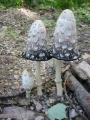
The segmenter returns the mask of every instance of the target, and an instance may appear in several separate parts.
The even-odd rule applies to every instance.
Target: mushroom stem
[[[36,76],[37,88],[37,93],[40,97],[42,94],[42,85],[41,87],[42,83],[40,73],[40,61],[36,61]]]
[[[26,93],[26,99],[30,100],[30,90],[27,90]]]
[[[61,74],[61,70],[62,60],[56,60],[56,79],[55,79],[57,90],[57,94],[58,96],[62,96],[62,83]]]

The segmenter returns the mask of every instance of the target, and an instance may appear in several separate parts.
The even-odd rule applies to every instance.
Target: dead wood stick
[[[81,52],[90,52],[90,50],[86,50],[85,49],[81,50]]]
[[[86,61],[90,66],[90,58],[89,56],[86,60]]]
[[[76,64],[71,63],[71,70],[72,74],[73,74],[77,77],[81,79],[79,80],[82,80],[87,81],[88,79],[87,75],[80,69],[78,68]]]
[[[86,43],[90,43],[90,41],[83,41]],[[81,42],[82,42],[82,41],[81,40]]]
[[[77,80],[69,71],[66,71],[64,77],[64,79],[68,80],[72,85],[74,89],[76,98],[77,100],[81,105],[85,111],[88,116],[89,120],[90,118],[90,95],[85,89]]]
[[[84,115],[76,108],[75,105],[73,104],[73,101],[69,97],[66,90],[66,79],[64,83],[64,93],[65,93],[66,98],[69,101],[71,107],[73,107],[76,111],[81,117],[84,118],[84,120],[88,120],[88,118]],[[70,111],[70,108],[69,108],[69,111]],[[70,117],[70,116],[69,117]],[[69,119],[70,119],[70,118]]]

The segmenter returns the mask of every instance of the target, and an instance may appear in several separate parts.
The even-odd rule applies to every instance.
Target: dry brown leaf
[[[67,80],[65,80],[66,82],[65,83],[66,87],[73,91],[74,91],[74,89],[71,83]]]
[[[66,86],[69,87],[71,86],[71,84],[67,79],[66,81]]]
[[[68,69],[69,71],[70,66],[71,65],[67,65],[66,67],[62,69],[62,73],[65,73]]]

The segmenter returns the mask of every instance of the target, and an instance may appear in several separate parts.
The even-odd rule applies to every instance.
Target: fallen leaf
[[[66,72],[68,69],[69,71],[70,65],[67,65],[66,67],[62,69],[62,73]]]
[[[48,108],[47,115],[50,120],[55,120],[56,119],[60,120],[66,118],[67,118],[66,115],[66,111],[64,110],[68,107],[61,103],[57,103],[59,104],[55,105],[49,109]]]

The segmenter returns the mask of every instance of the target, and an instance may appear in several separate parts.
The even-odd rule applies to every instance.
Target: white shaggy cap
[[[28,39],[27,44],[28,44],[28,48],[34,50],[34,51],[38,51],[40,49],[46,50],[46,45],[47,47],[45,39],[46,35],[46,30],[44,25],[42,21],[40,20],[35,20],[32,24],[29,31],[28,35]]]
[[[46,29],[42,21],[40,20],[35,20],[30,27],[30,29],[28,35],[27,45],[25,54],[23,54],[23,57],[30,60],[39,61],[45,61],[50,59],[51,58],[49,54],[49,52],[47,46],[47,42],[45,41],[46,33]]]
[[[73,44],[77,43],[76,42],[76,23],[74,15],[72,11],[68,9],[67,9],[63,11],[59,17],[57,23],[56,24],[56,28],[54,34],[55,39],[58,40],[59,40],[60,44],[62,42],[66,42],[64,41],[69,42]],[[59,39],[60,37],[60,41]]]
[[[34,84],[34,79],[31,69],[27,69],[29,70],[24,70],[22,74],[22,85],[25,90],[31,90]]]
[[[44,25],[42,21],[40,20],[35,20],[32,24],[29,31],[28,36],[28,43],[29,41],[32,42],[36,43],[38,41],[42,41],[42,39],[45,39],[46,34],[46,30]]]
[[[53,47],[51,51],[52,51],[51,56],[60,60],[69,60],[69,61],[78,59],[80,57],[80,53],[78,49],[77,42],[76,26],[76,21],[74,15],[72,11],[68,9],[67,9],[63,11],[60,15],[57,21],[56,26],[54,33],[54,36]]]

